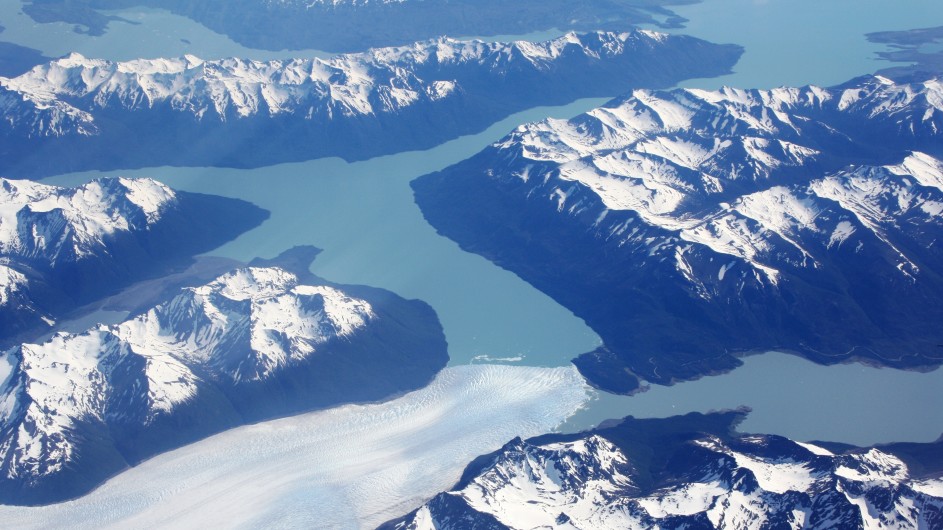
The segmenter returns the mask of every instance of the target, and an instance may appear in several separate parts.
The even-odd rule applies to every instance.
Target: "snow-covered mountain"
[[[0,345],[8,344],[18,333],[43,331],[67,311],[116,290],[130,282],[179,265],[196,253],[213,248],[261,222],[268,213],[243,201],[174,191],[159,182],[147,179],[103,178],[71,189],[24,180],[0,179]]]
[[[352,401],[374,400],[426,384],[447,361],[444,339],[433,312],[420,302],[409,302],[378,291],[305,283],[297,275],[280,267],[246,267],[227,274],[206,285],[183,289],[176,297],[116,326],[99,325],[81,334],[58,333],[43,344],[23,344],[2,355],[0,397],[0,502],[27,503],[61,500],[87,490],[120,469],[158,452],[245,422]]]
[[[644,31],[622,33],[600,32],[577,35],[572,33],[547,42],[488,43],[444,38],[326,59],[300,59],[263,62],[237,59],[206,61],[194,57],[116,62],[88,59],[76,53],[37,67],[17,78],[0,78],[0,108],[5,118],[0,126],[6,168],[39,173],[45,167],[113,166],[121,159],[125,164],[170,163],[249,165],[333,155],[358,158],[436,143],[480,128],[509,113],[532,106],[624,91],[640,79],[659,87],[688,78],[725,74],[742,53],[739,47],[715,45],[696,39]],[[254,148],[220,152],[219,146],[251,142]],[[57,153],[54,162],[35,153]],[[174,136],[163,133],[172,127]]]
[[[798,528],[821,529],[848,528],[903,529],[936,528],[943,524],[943,479],[937,473],[930,477],[915,477],[902,459],[880,448],[846,450],[836,453],[820,446],[767,435],[733,436],[675,429],[672,437],[647,437],[632,433],[629,429],[661,430],[666,423],[685,421],[685,417],[666,420],[636,421],[572,437],[557,437],[556,441],[515,439],[497,452],[471,465],[456,489],[438,495],[402,520],[387,524],[386,528],[440,530],[466,528],[522,529],[545,528],[726,528],[735,529]]]
[[[473,159],[413,183],[426,217],[444,234],[523,276],[581,316],[602,336],[607,347],[578,359],[577,364],[594,382],[612,390],[629,391],[638,385],[629,371],[651,382],[666,383],[737,365],[730,351],[789,348],[820,362],[839,362],[855,355],[899,367],[939,364],[941,307],[943,260],[937,241],[943,232],[943,83],[938,78],[913,86],[869,76],[835,88],[808,87],[767,90],[640,90],[571,120],[551,120],[523,126]]]

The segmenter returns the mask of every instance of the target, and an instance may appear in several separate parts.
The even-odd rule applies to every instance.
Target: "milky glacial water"
[[[670,386],[652,386],[646,391],[630,397],[594,392],[594,399],[562,427],[562,431],[575,432],[593,426],[606,419],[632,415],[639,417],[667,417],[694,411],[707,412],[749,406],[752,411],[738,429],[742,432],[776,434],[803,441],[819,440],[843,442],[862,446],[899,441],[933,442],[943,435],[943,368],[925,373],[871,367],[856,363],[827,366],[818,365],[794,355],[772,352],[745,358],[743,366],[729,373]]]
[[[449,340],[453,366],[502,358],[529,365],[562,366],[573,356],[594,347],[599,339],[577,318],[511,274],[441,238],[422,219],[407,184],[411,179],[467,158],[520,123],[549,116],[568,117],[602,103],[598,98],[562,107],[531,109],[496,124],[483,133],[455,140],[428,151],[403,153],[350,164],[335,158],[249,170],[202,168],[152,168],[108,174],[152,176],[180,189],[244,198],[274,212],[264,225],[212,253],[244,260],[257,256],[270,257],[295,244],[313,244],[325,250],[312,269],[331,281],[374,285],[429,302],[439,314]],[[930,441],[943,430],[940,371],[924,374],[869,368],[857,364],[825,368],[791,356],[769,354],[747,358],[744,367],[731,373],[669,387],[659,387],[630,398],[603,394],[566,426],[571,429],[589,426],[602,419],[625,415],[660,416],[748,405],[754,409],[743,430],[782,434],[803,440],[822,439],[860,443],[896,440]],[[864,39],[867,32],[943,25],[943,10],[935,0],[709,0],[701,4],[677,7],[677,12],[691,20],[687,28],[675,32],[744,45],[747,51],[735,74],[716,79],[688,81],[683,86],[714,88],[723,84],[751,87],[808,84],[833,85],[891,64],[874,59],[873,52],[882,48]],[[87,55],[116,59],[194,54],[204,57],[239,56],[261,58],[314,54],[318,52],[271,52],[247,49],[188,20],[160,10],[124,10],[116,14],[141,23],[135,26],[116,21],[102,38],[75,34],[69,25],[36,25],[17,13],[17,1],[0,3],[0,23],[8,27],[0,38],[40,49],[52,56],[76,49]],[[49,179],[54,182],[72,184],[102,175],[94,172]],[[561,32],[553,30],[512,37],[549,38]]]
[[[524,364],[539,366],[563,366],[576,354],[594,349],[599,343],[598,336],[573,314],[525,282],[479,256],[462,251],[457,244],[435,233],[414,202],[409,180],[468,158],[504,135],[519,124],[549,116],[568,117],[601,105],[606,99],[584,99],[565,106],[532,109],[503,120],[479,134],[462,137],[427,151],[408,152],[351,163],[331,158],[245,170],[222,168],[180,168],[166,167],[69,174],[45,180],[51,184],[74,185],[103,176],[138,176],[155,178],[177,189],[245,199],[273,212],[269,221],[214,251],[210,254],[248,262],[255,257],[273,257],[294,245],[313,245],[323,249],[311,270],[330,281],[383,287],[407,298],[418,298],[432,305],[443,324],[453,365],[499,358],[521,358]]]
[[[600,340],[581,320],[514,275],[438,236],[413,202],[408,182],[414,177],[469,157],[519,123],[544,115],[566,116],[598,104],[601,100],[583,100],[568,106],[535,109],[514,116],[477,135],[464,137],[424,152],[410,152],[354,163],[327,159],[248,170],[209,168],[149,168],[127,171],[87,172],[50,178],[48,182],[72,186],[105,175],[153,176],[179,189],[246,199],[274,212],[268,222],[210,254],[247,261],[257,256],[271,257],[294,245],[311,244],[324,249],[311,270],[330,281],[383,287],[406,297],[423,299],[437,311],[448,340],[452,366],[508,359],[517,364],[537,366],[566,366],[574,355],[594,348]],[[894,441],[934,441],[943,431],[943,370],[925,373],[873,368],[857,364],[824,367],[793,356],[775,353],[747,357],[744,366],[730,373],[667,387],[657,387],[629,398],[601,393],[562,428],[572,431],[588,428],[605,419],[634,415],[638,417],[664,417],[694,411],[702,412],[748,406],[753,409],[742,430],[784,435],[801,440],[825,440],[861,444]]]
[[[725,85],[746,88],[766,88],[812,84],[832,86],[895,64],[876,59],[874,52],[886,49],[881,45],[868,42],[864,34],[878,31],[905,30],[943,25],[943,4],[937,0],[707,0],[703,3],[673,7],[676,12],[689,20],[685,27],[670,32],[688,34],[718,43],[733,43],[745,46],[746,52],[732,74],[709,80],[696,80],[685,82],[681,86],[713,89]]]
[[[261,60],[301,57],[330,57],[331,53],[315,50],[270,51],[244,47],[226,36],[212,31],[204,26],[185,17],[173,14],[166,10],[139,7],[131,9],[102,11],[104,13],[124,19],[110,22],[105,33],[98,37],[75,32],[73,23],[37,23],[21,12],[21,2],[17,0],[2,0],[0,4],[0,24],[6,28],[0,35],[1,40],[40,50],[46,56],[57,57],[77,52],[88,57],[120,61],[142,58],[179,57],[185,54],[193,54],[205,59],[237,57]]]
[[[40,343],[51,338],[53,334],[61,332],[68,333],[81,333],[99,324],[111,325],[120,323],[127,319],[129,312],[121,310],[107,310],[99,309],[89,313],[73,318],[64,319],[52,327],[50,331],[33,342]]]

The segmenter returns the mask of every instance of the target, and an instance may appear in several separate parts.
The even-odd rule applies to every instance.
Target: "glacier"
[[[446,368],[429,386],[383,403],[346,406],[240,427],[150,459],[113,478],[91,493],[73,501],[39,507],[0,506],[0,517],[5,524],[21,528],[114,528],[145,525],[204,526],[224,523],[229,527],[278,526],[312,526],[338,528],[370,528],[415,508],[437,492],[452,486],[459,478],[466,463],[476,455],[498,449],[507,439],[517,436],[532,436],[554,429],[585,402],[589,391],[576,369],[471,365]]]

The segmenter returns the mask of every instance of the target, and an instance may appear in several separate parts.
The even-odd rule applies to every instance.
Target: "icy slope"
[[[475,365],[444,369],[430,386],[384,403],[346,406],[237,428],[154,458],[111,479],[89,495],[65,503],[41,507],[0,506],[0,517],[6,524],[22,528],[67,526],[79,528],[125,528],[129,526],[298,526],[332,528],[369,528],[419,506],[424,500],[455,483],[468,460],[481,453],[498,449],[509,437],[534,435],[554,428],[581,405],[588,395],[576,370]]]
[[[156,452],[248,421],[356,400],[376,399],[426,383],[446,362],[445,344],[433,313],[420,304],[373,294],[374,303],[332,286],[303,284],[295,274],[282,269],[249,267],[231,272],[204,286],[184,289],[178,296],[120,325],[97,327],[78,335],[59,333],[44,344],[24,344],[3,355],[13,368],[0,389],[0,472],[4,486],[3,502],[48,502],[77,494],[109,475]]]
[[[204,61],[194,56],[114,62],[92,59],[73,54],[36,67],[16,78],[0,78],[0,110],[6,118],[0,126],[0,135],[6,139],[4,168],[40,172],[27,164],[90,167],[93,154],[110,167],[118,163],[158,165],[172,161],[203,165],[251,165],[332,155],[360,159],[381,153],[436,144],[444,139],[480,129],[512,112],[537,105],[621,92],[642,80],[657,87],[690,77],[724,74],[742,53],[738,47],[715,45],[695,39],[643,31],[570,34],[545,42],[490,43],[439,38],[399,47],[383,48],[326,59],[296,59],[263,62],[239,59]],[[63,160],[45,160],[13,148],[54,153]],[[226,151],[219,146],[250,142],[253,149]],[[165,135],[167,128],[175,128],[175,135]]]
[[[415,512],[388,527],[405,529],[498,528],[729,528],[733,529],[802,528],[819,529],[864,527],[905,529],[934,528],[943,523],[943,498],[939,489],[941,478],[915,479],[901,459],[878,449],[858,450],[838,455],[820,447],[773,436],[721,436],[688,430],[658,440],[660,446],[649,446],[651,439],[638,443],[645,435],[628,434],[625,424],[579,435],[575,440],[548,442],[514,440],[497,452],[484,458],[480,470],[473,464],[455,490],[440,494]],[[680,419],[648,421],[665,424]]]
[[[264,212],[241,201],[176,192],[155,180],[116,178],[99,179],[75,188],[65,188],[29,181],[0,178],[0,341],[1,346],[20,332],[46,328],[65,311],[174,263],[196,252],[214,247],[260,222],[265,216]]]
[[[938,325],[943,284],[938,240],[943,233],[943,87],[938,78],[917,84],[897,84],[880,77],[865,77],[834,88],[807,87],[766,90],[640,90],[571,120],[551,120],[525,125],[470,160],[413,182],[423,214],[439,231],[524,277],[584,318],[603,337],[607,348],[581,358],[578,365],[591,380],[611,390],[631,391],[638,381],[617,375],[627,370],[651,382],[666,383],[736,366],[731,350],[793,349],[821,362],[836,362],[854,355],[901,367],[934,365],[940,361]]]

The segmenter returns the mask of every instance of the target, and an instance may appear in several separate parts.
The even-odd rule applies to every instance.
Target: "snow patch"
[[[831,451],[810,443],[798,442],[794,442],[798,445],[806,449],[815,455],[820,456],[836,456]]]

